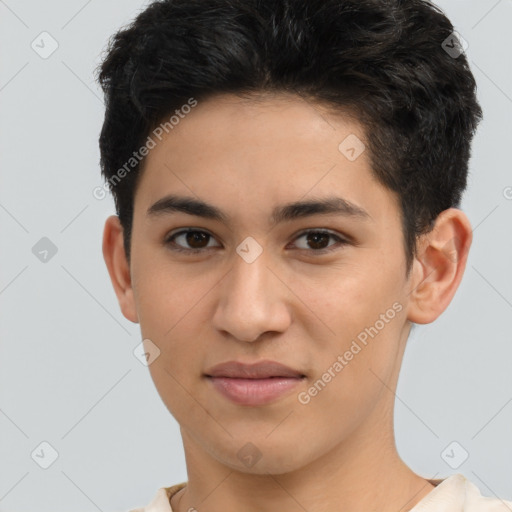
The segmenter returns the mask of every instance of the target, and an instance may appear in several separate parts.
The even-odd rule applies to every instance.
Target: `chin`
[[[309,461],[301,459],[301,454],[297,452],[296,446],[293,451],[283,445],[281,452],[274,447],[264,446],[257,447],[249,441],[239,449],[232,453],[232,444],[227,447],[229,453],[216,453],[214,455],[218,462],[240,473],[259,475],[277,475],[289,473],[297,470],[306,465]]]
[[[253,467],[247,467],[239,462],[235,465],[227,464],[232,469],[242,473],[257,475],[280,475],[290,473],[301,468],[301,464],[290,464],[290,462],[285,462],[281,460],[263,460],[263,456]]]

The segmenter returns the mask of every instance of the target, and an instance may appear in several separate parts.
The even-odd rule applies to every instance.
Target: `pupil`
[[[203,246],[196,247],[194,244],[195,241],[200,241],[201,239],[204,241],[208,235],[204,233],[192,231],[187,233],[187,242],[191,247],[196,248],[202,248]]]
[[[328,239],[328,235],[324,233],[312,233],[308,235],[308,243],[312,243],[313,244],[313,248],[319,249],[326,248],[324,247],[318,247],[318,238],[322,239],[323,237],[324,241]],[[321,243],[320,241],[320,245],[322,245]]]

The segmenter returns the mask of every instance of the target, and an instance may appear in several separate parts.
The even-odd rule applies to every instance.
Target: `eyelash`
[[[335,244],[331,247],[317,250],[313,249],[310,250],[306,249],[298,249],[304,251],[313,252],[320,255],[329,253],[342,247],[351,243],[332,232],[320,229],[309,229],[298,234],[295,240],[309,234],[322,234],[327,235],[337,240],[339,244]],[[179,231],[166,238],[164,243],[169,246],[171,250],[184,253],[195,254],[206,251],[214,248],[191,249],[187,249],[176,245],[174,241],[175,238],[181,235],[189,233],[203,233],[213,238],[213,235],[203,230],[190,228],[188,229]]]

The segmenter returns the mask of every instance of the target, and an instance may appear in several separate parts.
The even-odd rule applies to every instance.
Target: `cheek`
[[[170,409],[188,400],[181,390],[180,384],[189,390],[189,383],[198,378],[203,368],[203,355],[205,339],[204,327],[206,323],[204,307],[205,302],[201,300],[205,293],[204,286],[199,285],[196,278],[191,282],[174,272],[163,270],[154,265],[145,272],[135,272],[137,279],[135,299],[137,304],[142,338],[151,340],[158,348],[159,354],[149,367],[152,378],[163,400]]]
[[[150,374],[157,390],[162,400],[170,412],[180,424],[187,425],[205,421],[204,412],[195,399],[199,390],[201,374],[204,369],[205,335],[204,327],[205,323],[203,319],[198,317],[201,313],[201,304],[195,296],[186,298],[182,295],[178,297],[166,293],[167,288],[159,288],[154,292],[162,294],[154,296],[154,303],[158,302],[158,306],[153,307],[150,301],[144,301],[144,324],[141,328],[144,337],[152,340],[159,348],[160,354],[149,367]]]
[[[138,262],[134,262],[132,278],[134,285],[134,296],[139,316],[141,328],[144,336],[149,337],[154,336],[160,339],[172,336],[175,326],[179,326],[180,320],[188,314],[194,314],[194,307],[200,300],[202,287],[197,276],[188,278],[177,268],[150,258],[145,260],[142,254]]]
[[[390,386],[391,380],[400,362],[398,355],[400,334],[403,321],[403,312],[397,312],[401,305],[395,303],[398,307],[379,308],[377,304],[363,308],[355,307],[346,312],[348,320],[339,319],[336,328],[338,334],[327,350],[319,353],[315,373],[312,377],[301,403],[310,402],[303,407],[311,426],[327,439],[335,432],[342,432],[345,437],[370,416],[389,392],[385,385]],[[383,310],[385,321],[378,317]]]
[[[367,327],[379,320],[381,314],[385,314],[388,309],[392,308],[393,304],[401,299],[402,291],[397,273],[380,265],[378,271],[374,270],[374,265],[361,262],[357,266],[353,264],[334,269],[322,279],[308,282],[301,278],[303,284],[298,292],[312,312],[316,313],[318,317],[330,331],[333,336],[343,339],[356,336]]]
[[[192,361],[197,366],[201,361],[197,359],[201,356],[200,348],[205,346],[205,335],[204,328],[206,320],[204,310],[204,305],[201,301],[201,297],[196,294],[173,291],[161,281],[145,294],[140,296],[138,300],[138,306],[141,312],[140,318],[142,337],[151,339],[161,350],[160,363],[174,373],[181,373],[188,369],[192,369]]]
[[[396,366],[405,312],[401,283],[397,273],[381,266],[379,272],[372,272],[371,268],[362,266],[358,268],[353,267],[349,273],[341,275],[321,292],[310,296],[314,310],[322,320],[314,339],[323,341],[317,341],[316,348],[319,358],[316,368],[319,373],[330,371],[336,375],[329,386],[334,389],[341,403],[357,403],[362,400],[371,400],[371,395],[379,390],[382,385],[377,376],[386,381]],[[329,374],[325,374],[325,379],[330,379]]]

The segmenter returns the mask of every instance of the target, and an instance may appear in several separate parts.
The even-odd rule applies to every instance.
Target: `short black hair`
[[[245,97],[277,92],[292,93],[341,113],[353,113],[364,129],[373,175],[382,184],[397,194],[401,209],[407,277],[416,253],[416,237],[431,230],[438,215],[445,209],[459,206],[466,185],[472,138],[483,114],[476,98],[476,83],[452,24],[439,7],[425,0],[160,0],[152,3],[136,16],[133,22],[112,36],[96,75],[105,95],[106,112],[99,141],[102,174],[109,184],[124,233],[124,247],[129,261],[135,191],[145,160],[141,160],[121,179],[115,176],[159,124],[192,98],[199,102],[219,94],[230,93]]]

